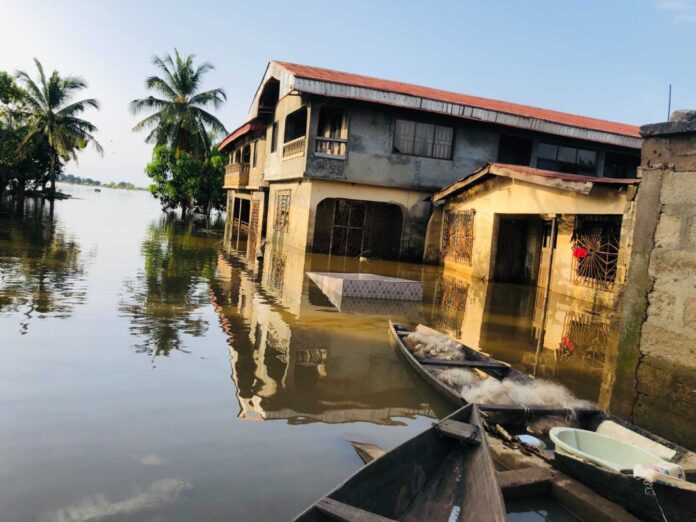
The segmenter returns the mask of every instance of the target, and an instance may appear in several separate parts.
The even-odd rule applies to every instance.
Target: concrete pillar
[[[676,112],[671,122],[642,126],[641,133],[644,138],[640,172],[642,179],[636,201],[636,211],[629,270],[623,300],[616,385],[612,395],[611,408],[639,425],[692,447],[696,440],[696,425],[693,421],[693,413],[696,409],[696,112]]]

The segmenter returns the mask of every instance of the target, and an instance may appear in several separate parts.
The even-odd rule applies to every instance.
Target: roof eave
[[[294,87],[297,91],[329,97],[352,99],[381,104],[448,115],[464,119],[479,121],[578,139],[637,149],[643,144],[641,138],[553,122],[538,118],[517,115],[501,111],[479,108],[473,106],[439,101],[406,94],[332,82],[295,76]]]

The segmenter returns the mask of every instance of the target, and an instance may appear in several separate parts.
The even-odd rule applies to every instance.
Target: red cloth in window
[[[579,259],[582,259],[586,257],[589,251],[586,248],[578,247],[573,250],[573,256]]]
[[[574,351],[575,346],[573,342],[568,336],[562,338],[561,343],[562,347],[566,348],[569,351]]]

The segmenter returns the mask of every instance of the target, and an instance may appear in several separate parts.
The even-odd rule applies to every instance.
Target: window
[[[454,133],[454,128],[450,127],[426,123],[397,119],[395,125],[395,130],[393,151],[396,153],[409,154],[442,159],[451,159]]]
[[[345,112],[336,108],[326,107],[322,107],[319,118],[317,135],[321,137],[330,138],[347,138],[347,128]]]
[[[336,108],[326,107],[322,107],[319,117],[317,133],[316,138],[315,153],[329,155],[341,158],[345,157],[348,137],[347,119],[344,111]]]
[[[246,145],[242,150],[242,154],[241,163],[245,164],[249,164],[250,160],[251,153],[250,149],[250,145]]]
[[[637,178],[637,168],[640,163],[640,157],[638,154],[634,155],[612,152],[607,152],[605,158],[603,176],[611,178]]]
[[[253,143],[252,168],[257,166],[258,148],[259,140],[255,140]]]
[[[578,148],[541,142],[538,144],[537,153],[537,168],[548,170],[570,173],[581,174],[596,174],[597,164],[597,151]]]
[[[498,161],[502,163],[529,166],[531,163],[532,139],[515,136],[505,135],[501,135],[499,140]]]
[[[581,215],[576,217],[572,239],[572,256],[573,268],[571,275],[573,284],[608,291],[612,290],[616,279],[622,217],[607,215]]]
[[[471,267],[473,249],[474,233],[474,223],[475,211],[471,210],[461,211],[445,212],[443,251],[444,257],[453,259]]]
[[[306,135],[307,117],[307,107],[302,107],[302,108],[288,115],[285,120],[284,137],[284,143],[300,138]]]
[[[277,148],[278,140],[278,122],[274,122],[272,126],[271,133],[271,153],[272,153],[276,152]]]
[[[331,156],[335,156],[340,159],[345,158],[348,139],[348,127],[346,115],[344,111],[331,107],[322,107],[319,117],[319,125],[317,128],[317,134],[314,152]]]
[[[289,215],[291,196],[291,190],[283,190],[277,192],[275,198],[275,207],[274,230],[278,232],[287,232],[289,225]]]

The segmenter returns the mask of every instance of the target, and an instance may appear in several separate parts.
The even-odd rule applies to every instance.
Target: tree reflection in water
[[[135,345],[137,351],[155,356],[167,356],[173,350],[189,353],[182,346],[182,334],[198,337],[204,335],[208,328],[208,323],[202,316],[202,307],[209,303],[209,283],[214,276],[217,259],[216,250],[219,237],[195,229],[192,223],[184,224],[166,216],[160,222],[151,225],[141,247],[141,254],[144,260],[144,267],[135,278],[124,282],[125,294],[120,305],[120,312],[131,320],[130,332],[140,339]]]
[[[12,314],[22,316],[19,327],[22,335],[26,334],[33,319],[58,318],[70,317],[75,307],[85,302],[87,291],[84,282],[85,269],[83,256],[79,245],[75,240],[64,233],[51,212],[39,201],[27,201],[18,214],[2,218],[0,230],[0,316]]]

